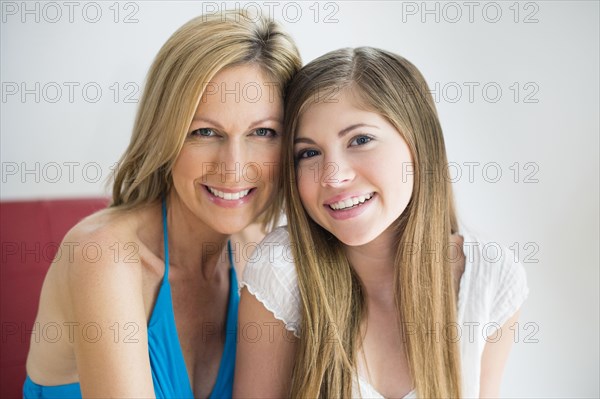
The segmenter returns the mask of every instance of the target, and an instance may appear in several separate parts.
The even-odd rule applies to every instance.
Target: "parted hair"
[[[456,324],[456,293],[447,256],[436,258],[413,248],[448,248],[451,234],[458,231],[450,182],[443,178],[447,165],[445,145],[435,105],[423,76],[414,65],[401,56],[375,48],[362,47],[329,52],[306,65],[293,79],[287,94],[285,112],[285,129],[282,182],[290,235],[302,302],[301,335],[292,379],[291,396],[295,398],[352,398],[352,384],[356,376],[357,352],[361,344],[360,322],[367,310],[360,281],[348,261],[339,240],[312,220],[302,206],[297,186],[293,144],[299,121],[304,111],[313,104],[335,98],[335,94],[349,89],[359,97],[360,106],[383,116],[393,125],[409,146],[414,164],[414,188],[409,204],[394,225],[397,241],[394,269],[394,292],[400,332],[409,323],[416,327]],[[459,344],[445,339],[438,340],[435,334],[405,334],[403,341],[411,375],[420,398],[440,398],[461,397]]]
[[[112,201],[111,206],[128,209],[155,201],[167,193],[172,187],[171,169],[185,141],[186,134],[202,96],[209,82],[217,73],[225,68],[245,64],[257,64],[283,97],[288,82],[301,67],[301,59],[294,41],[275,21],[239,10],[234,16],[232,12],[202,15],[191,20],[178,29],[160,49],[149,71],[133,128],[131,140],[119,163],[119,167],[114,177]],[[281,212],[273,206],[264,214],[264,221]]]

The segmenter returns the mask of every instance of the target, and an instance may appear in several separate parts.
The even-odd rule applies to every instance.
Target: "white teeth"
[[[244,190],[234,193],[226,193],[207,186],[208,190],[214,195],[220,198],[227,200],[237,200],[242,198],[246,196],[250,192],[249,188],[248,190]]]
[[[349,198],[329,205],[330,208],[334,210],[340,210],[350,208],[363,203],[371,198],[375,193],[369,193],[369,194],[356,197]]]

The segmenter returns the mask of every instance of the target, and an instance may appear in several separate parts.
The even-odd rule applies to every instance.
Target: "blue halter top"
[[[166,212],[166,201],[162,202],[163,235],[165,258],[165,271],[156,302],[148,324],[148,344],[153,383],[156,398],[194,398],[177,332],[172,304],[171,288],[168,280],[169,268],[168,234]],[[228,242],[228,251],[230,266],[230,285],[226,325],[226,339],[216,382],[209,398],[231,398],[232,394],[237,336],[237,320],[239,300],[238,284],[234,266],[230,242]],[[52,386],[45,386],[37,384],[27,376],[23,388],[23,398],[28,399],[61,399],[81,398],[80,383],[75,383]]]

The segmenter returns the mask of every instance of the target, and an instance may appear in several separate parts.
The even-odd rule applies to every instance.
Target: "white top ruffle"
[[[480,241],[471,236],[468,232],[461,230],[460,234],[464,239],[463,250],[465,257],[465,269],[460,281],[458,299],[457,328],[450,332],[454,335],[457,330],[460,334],[460,343],[462,370],[463,396],[469,398],[479,397],[479,391],[482,353],[488,336],[493,336],[495,329],[503,325],[520,307],[527,297],[529,292],[524,268],[522,264],[515,261],[512,252],[496,243]],[[284,226],[276,229],[265,237],[258,246],[246,265],[241,284],[284,324],[286,328],[298,337],[301,318],[300,297],[288,232]],[[358,376],[353,396],[365,398],[383,398],[363,377]],[[404,398],[417,398],[414,390],[407,394]]]

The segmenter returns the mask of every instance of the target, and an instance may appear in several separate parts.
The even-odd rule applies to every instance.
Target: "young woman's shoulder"
[[[298,336],[297,327],[300,321],[300,307],[301,303],[291,245],[287,228],[283,226],[275,229],[264,237],[248,260],[244,271],[241,286],[247,288],[249,292],[269,310],[276,318],[284,323],[286,328]]]
[[[527,297],[529,292],[525,268],[518,258],[518,253],[495,241],[485,238],[476,237],[469,232],[462,232],[464,240],[463,247],[465,259],[465,268],[464,275],[461,280],[459,297],[462,297],[462,306],[466,315],[470,313],[470,317],[480,319],[486,322],[494,322],[501,325],[518,310]],[[481,314],[476,315],[472,312],[476,307]]]
[[[247,266],[243,277],[249,276],[256,273],[265,272],[278,273],[276,274],[295,272],[292,248],[288,231],[286,225],[276,228],[265,236],[256,247],[247,261]]]

